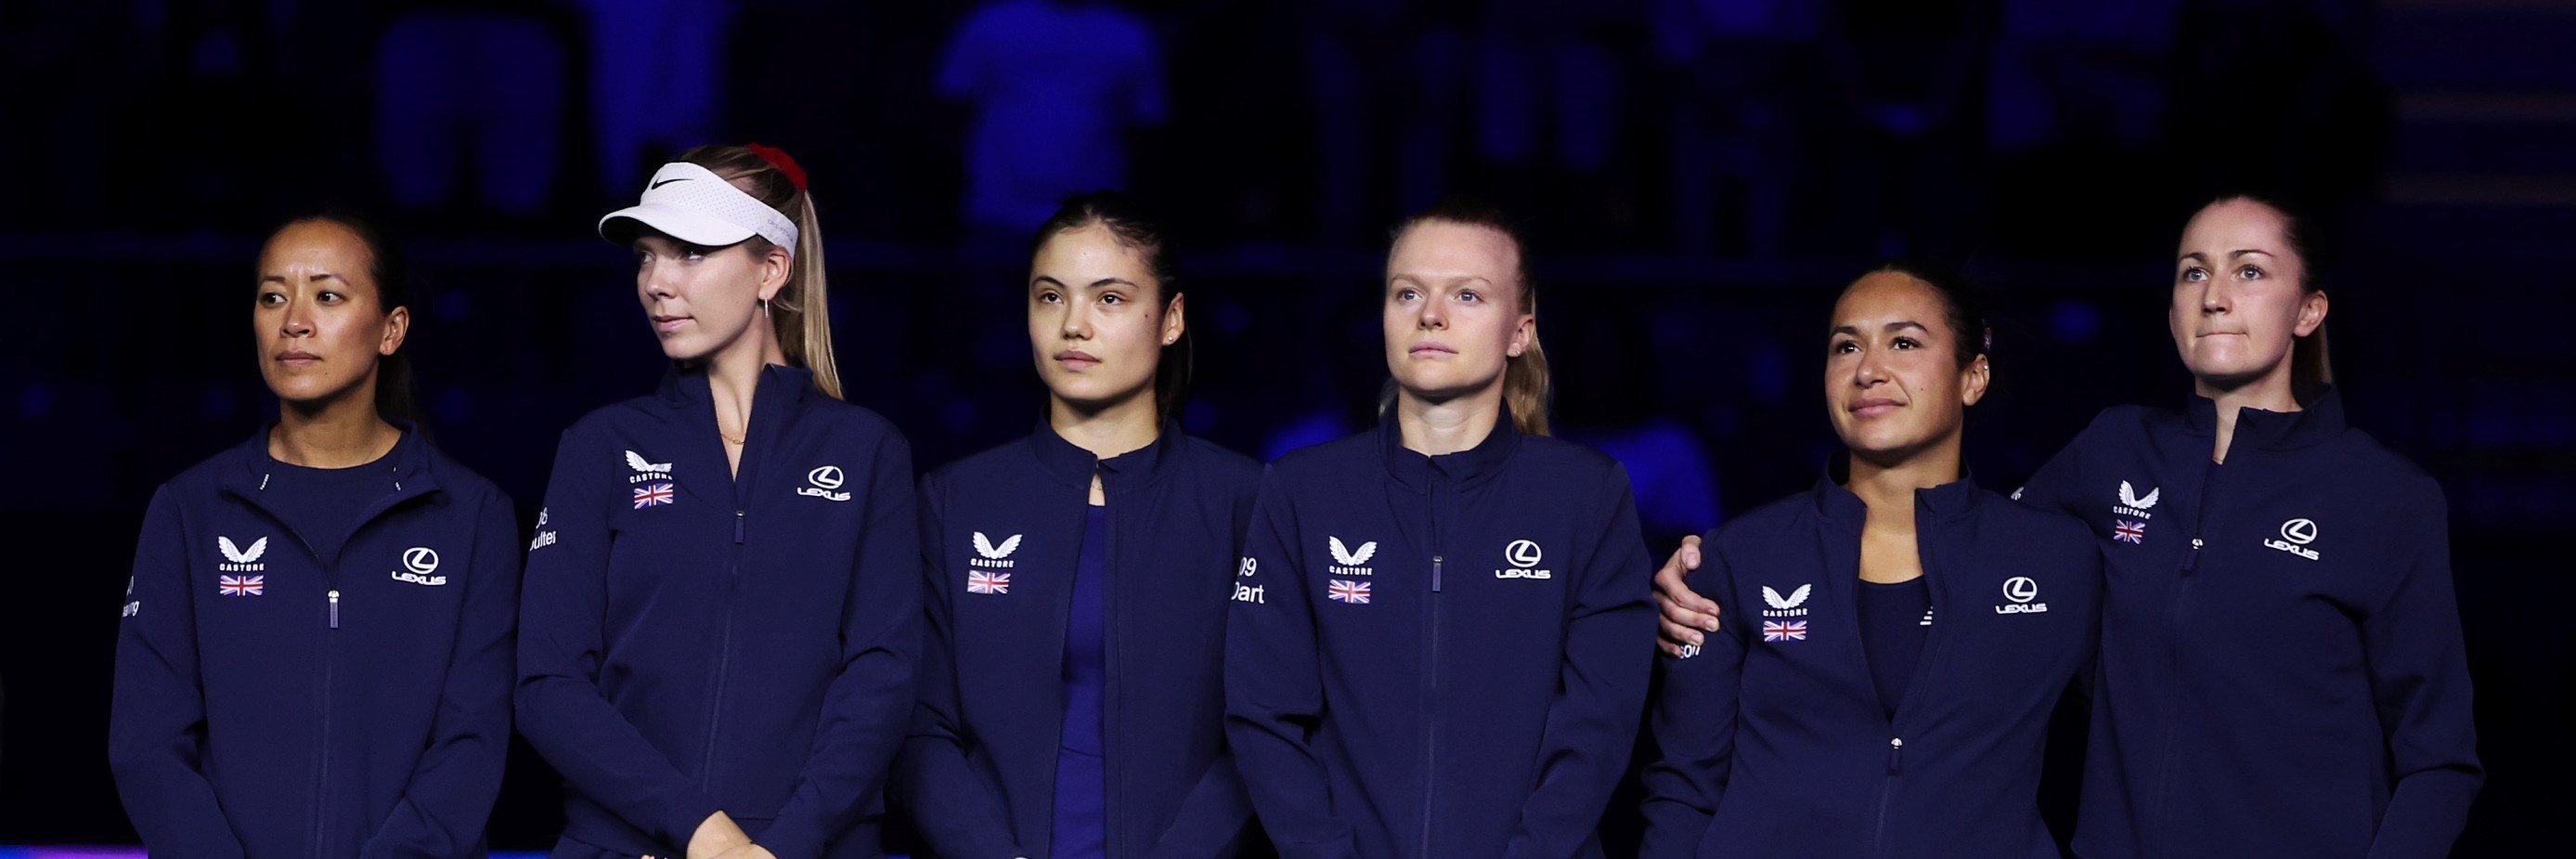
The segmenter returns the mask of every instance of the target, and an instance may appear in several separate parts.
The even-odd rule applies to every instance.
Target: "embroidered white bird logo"
[[[2156,505],[2160,496],[2160,488],[2153,489],[2142,498],[2135,495],[2131,484],[2125,480],[2120,483],[2118,494],[2121,505],[2141,510],[2150,509]]]
[[[1004,540],[997,548],[983,532],[977,531],[972,534],[973,547],[978,554],[987,559],[999,560],[1007,557],[1014,552],[1021,542],[1023,535],[1015,534]]]
[[[651,463],[635,451],[627,450],[625,454],[626,461],[631,469],[637,472],[647,474],[668,474],[672,467],[670,463]]]
[[[1786,610],[1798,607],[1809,597],[1812,587],[1812,583],[1799,586],[1785,599],[1769,586],[1762,586],[1761,590],[1765,601],[1774,609]]]
[[[268,538],[264,537],[255,540],[246,551],[239,548],[227,537],[218,536],[219,550],[229,562],[239,564],[253,563],[261,558],[268,543]]]
[[[1339,566],[1358,566],[1366,563],[1372,558],[1377,548],[1377,541],[1363,542],[1355,552],[1351,550],[1337,537],[1328,537],[1328,548]]]

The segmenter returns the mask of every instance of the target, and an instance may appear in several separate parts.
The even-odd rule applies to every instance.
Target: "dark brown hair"
[[[1993,329],[1972,289],[1953,269],[1938,263],[1919,259],[1896,259],[1881,263],[1865,274],[1891,273],[1906,276],[1930,289],[1942,305],[1944,320],[1952,334],[1957,365],[1963,370],[1972,365],[1977,357],[1986,355],[1991,363],[1994,346]]]
[[[272,237],[299,223],[326,223],[341,227],[357,237],[368,252],[368,280],[373,284],[381,311],[389,315],[397,308],[406,307],[416,298],[419,285],[400,246],[371,219],[348,210],[335,208],[300,215],[284,222],[269,233]],[[374,403],[382,418],[418,421],[421,416],[415,389],[414,371],[406,348],[377,357]],[[411,321],[416,332],[421,315],[415,312]]]
[[[1137,198],[1115,190],[1097,190],[1068,197],[1038,229],[1031,243],[1032,255],[1056,234],[1097,224],[1109,230],[1122,245],[1138,253],[1146,265],[1159,304],[1166,311],[1182,296],[1182,286],[1167,225]],[[1185,304],[1183,334],[1165,347],[1157,362],[1154,386],[1158,414],[1168,417],[1176,414],[1190,381],[1194,350]]]
[[[2298,280],[2303,295],[2316,293],[2322,289],[2318,262],[2307,232],[2308,218],[2269,197],[2247,192],[2230,192],[2218,196],[2196,211],[2204,211],[2224,203],[2241,201],[2268,208],[2282,221],[2281,231],[2289,253],[2297,259],[2300,273]],[[2295,338],[2292,352],[2291,382],[2293,397],[2304,404],[2333,384],[2326,323],[2322,321],[2309,335]]]

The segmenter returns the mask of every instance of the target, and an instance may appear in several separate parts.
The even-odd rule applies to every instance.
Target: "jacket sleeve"
[[[2106,410],[2048,460],[2010,495],[2012,499],[2035,507],[2063,512],[2082,521],[2091,522],[2085,511],[2095,507],[2084,503],[2084,483],[2081,466],[2082,452],[2088,441],[2099,432],[2110,412]]]
[[[1701,649],[1678,658],[1666,657],[1663,687],[1651,713],[1650,728],[1659,757],[1641,771],[1645,828],[1638,855],[1643,859],[1690,859],[1706,836],[1729,781],[1737,724],[1742,665],[1747,651],[1741,624],[1733,624],[1708,637]],[[1704,541],[1705,567],[1690,579],[1693,589],[1713,601],[1731,598],[1732,577],[1713,534]]]
[[[1201,859],[1232,854],[1228,847],[1239,840],[1253,814],[1251,802],[1232,755],[1221,753],[1209,766],[1184,800],[1173,821],[1147,855],[1156,859]]]
[[[507,497],[492,489],[481,502],[471,564],[463,578],[464,604],[429,743],[395,807],[360,851],[363,857],[438,857],[467,855],[483,842],[485,826],[499,789],[510,733],[521,564],[514,508]]]
[[[2402,562],[2384,602],[2370,611],[2360,626],[2372,692],[2396,779],[2369,855],[2375,859],[2446,856],[2465,825],[2467,814],[2484,776],[2476,751],[2471,682],[2453,585],[2447,529],[2447,506],[2428,479],[2423,493],[2431,497],[2430,509],[2419,514],[2416,553]]]
[[[1311,732],[1321,724],[1325,711],[1318,638],[1307,584],[1295,548],[1294,512],[1275,468],[1265,476],[1237,573],[1235,593],[1229,606],[1225,668],[1227,737],[1261,822],[1282,859],[1357,859],[1352,826],[1334,816],[1327,765],[1311,743]]]
[[[520,607],[519,660],[516,700],[520,731],[564,778],[569,789],[600,804],[665,846],[681,850],[719,804],[685,775],[605,698],[597,682],[603,661],[607,566],[612,537],[608,520],[613,476],[600,467],[611,451],[583,447],[576,429],[566,432],[554,465],[535,549],[528,554]]]
[[[1154,859],[1200,859],[1231,854],[1230,846],[1241,838],[1254,814],[1249,796],[1230,748],[1220,751],[1183,801],[1174,819],[1148,855]],[[1257,486],[1245,486],[1229,492],[1232,558],[1244,557],[1244,535],[1249,524]]]
[[[1503,851],[1505,856],[1533,859],[1575,856],[1597,828],[1633,749],[1652,668],[1655,617],[1649,600],[1654,564],[1645,549],[1626,472],[1617,467],[1604,494],[1612,498],[1604,528],[1584,562],[1570,608],[1559,692],[1549,707],[1539,747],[1537,785],[1522,807],[1520,824]]]
[[[201,768],[207,716],[199,672],[194,612],[185,554],[186,534],[177,505],[167,485],[154,493],[138,543],[117,646],[110,729],[110,757],[116,785],[135,829],[156,856],[197,857],[240,857],[245,854]]]
[[[844,598],[840,639],[842,667],[826,692],[822,720],[806,766],[773,823],[755,840],[782,859],[815,857],[880,798],[916,703],[913,666],[920,649],[921,575],[911,454],[908,444],[889,429],[870,466],[869,506],[848,594]]]
[[[945,564],[943,481],[936,475],[924,479],[918,507],[921,521],[919,566],[923,577],[924,636],[918,698],[897,770],[919,835],[940,856],[955,859],[1007,859],[1026,854],[1013,843],[1001,791],[989,773],[975,766],[967,753],[954,650],[954,590],[958,585]]]

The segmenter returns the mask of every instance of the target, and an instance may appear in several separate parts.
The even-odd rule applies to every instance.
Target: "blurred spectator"
[[[1564,209],[1568,240],[1621,244],[1639,225],[1630,197],[1637,174],[1612,155],[1625,129],[1632,72],[1628,64],[1642,33],[1645,0],[1587,0],[1578,4],[1546,0],[1488,0],[1475,36],[1475,139],[1482,162],[1502,170],[1489,181],[1492,196],[1519,209]]]
[[[2005,0],[1990,85],[1989,140],[1999,153],[2023,152],[2070,139],[2135,150],[2153,147],[2158,133],[2171,69],[2174,28],[2180,0],[2131,0],[2115,3],[2068,3],[2055,0]]]
[[[469,188],[481,210],[520,217],[537,216],[551,199],[560,158],[561,122],[568,88],[564,34],[542,4],[468,0],[432,0],[405,4],[386,29],[379,48],[376,132],[380,170],[393,203],[405,209],[444,209]]]
[[[1617,57],[1623,48],[1611,29],[1627,21],[1634,0],[1595,0],[1583,3],[1563,3],[1546,0],[1490,0],[1477,34],[1477,145],[1484,160],[1502,165],[1527,165],[1550,155],[1555,165],[1576,173],[1597,173],[1608,166],[1618,130],[1624,82]]]
[[[1669,177],[1676,249],[1685,254],[1706,255],[1717,252],[1723,180],[1743,185],[1741,216],[1748,251],[1771,257],[1784,251],[1791,188],[1797,174],[1796,137],[1802,129],[1795,112],[1800,93],[1794,63],[1813,45],[1819,24],[1817,6],[1796,0],[1656,0],[1652,6],[1653,55],[1667,77]]]
[[[1997,11],[1992,0],[1923,3],[1918,0],[1840,0],[1824,46],[1829,75],[1839,90],[1840,121],[1827,141],[1841,151],[1833,166],[1845,214],[1856,219],[1835,232],[1872,238],[1864,252],[1881,256],[1958,253],[1980,226],[1984,188],[1975,171],[1980,161],[1973,145],[1981,135],[1982,95]]]
[[[1330,244],[1379,242],[1397,212],[1410,212],[1430,205],[1448,191],[1450,156],[1466,84],[1465,10],[1461,2],[1387,3],[1374,0],[1320,0],[1300,5],[1305,46],[1304,67],[1311,109],[1310,121],[1319,149],[1320,184],[1316,209],[1319,237]],[[1392,199],[1373,199],[1372,188],[1392,188]]]
[[[1125,134],[1132,126],[1161,124],[1168,111],[1160,48],[1142,18],[1110,3],[1081,0],[1003,0],[977,9],[961,24],[942,63],[938,86],[945,97],[970,104],[974,112],[966,155],[968,180],[962,213],[970,227],[1024,236],[1047,218],[1065,196],[1089,189],[1126,187],[1128,166]]]
[[[589,6],[590,86],[601,190],[614,197],[632,193],[658,165],[658,160],[693,146],[714,142],[730,16],[729,4],[720,0],[579,0]],[[796,86],[792,81],[762,82],[767,86]]]

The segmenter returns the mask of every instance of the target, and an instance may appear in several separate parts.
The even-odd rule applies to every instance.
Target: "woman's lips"
[[[1102,363],[1097,357],[1079,350],[1063,350],[1052,356],[1054,360],[1068,369],[1077,370],[1089,369]]]
[[[1847,409],[1852,413],[1861,417],[1875,417],[1902,408],[1901,404],[1891,399],[1873,398],[1854,402]]]
[[[691,316],[667,316],[657,315],[651,318],[655,329],[659,332],[668,333],[676,330],[683,325],[694,320]]]

